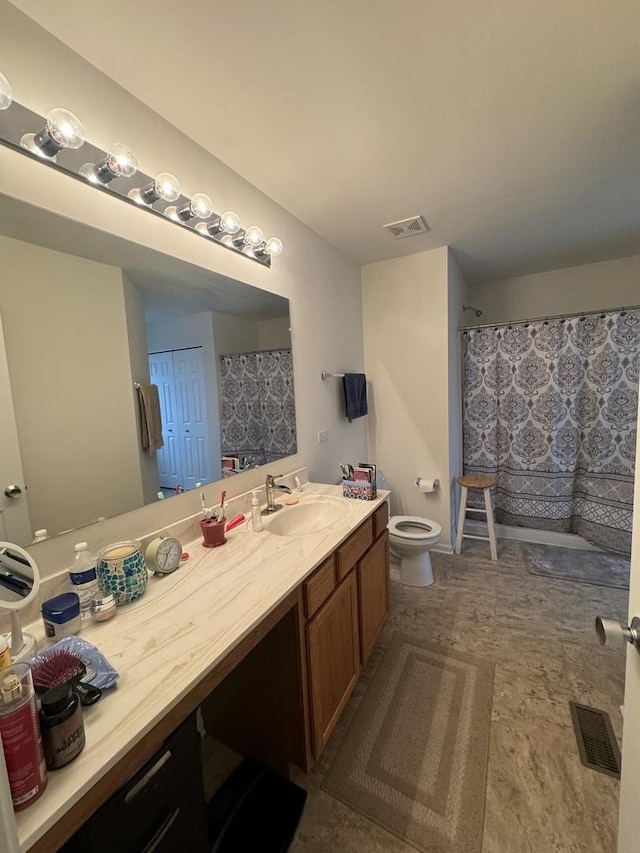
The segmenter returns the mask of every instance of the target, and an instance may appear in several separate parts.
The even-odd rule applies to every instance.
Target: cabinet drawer
[[[335,555],[333,553],[303,584],[305,613],[308,619],[315,613],[326,600],[333,591],[336,585]]]
[[[344,578],[370,546],[373,541],[373,522],[371,516],[336,550],[337,568],[337,577],[339,582]]]
[[[388,504],[385,500],[376,510],[373,515],[373,534],[375,540],[387,529],[389,518]]]

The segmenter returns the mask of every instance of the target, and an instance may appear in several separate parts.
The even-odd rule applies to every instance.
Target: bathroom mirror
[[[41,528],[51,537],[218,480],[297,452],[289,308],[287,299],[0,195],[0,388],[4,411],[0,412],[0,537],[28,546]],[[164,446],[152,455],[142,449],[137,383],[157,383],[161,393]]]
[[[10,542],[0,541],[0,624],[5,621],[2,617],[2,611],[8,611],[10,615],[10,632],[6,637],[10,645],[11,660],[16,663],[30,659],[37,651],[37,643],[33,634],[22,631],[19,611],[34,601],[39,591],[40,579],[39,570],[32,556],[20,546]]]

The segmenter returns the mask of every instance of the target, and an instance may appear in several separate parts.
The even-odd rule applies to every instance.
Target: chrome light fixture
[[[86,138],[83,126],[79,119],[71,112],[62,108],[55,108],[48,113],[45,127],[37,133],[27,133],[23,135],[20,141],[21,146],[33,153],[50,158],[54,157],[63,149],[79,149],[84,143]]]
[[[190,198],[182,194],[180,184],[175,176],[164,171],[154,178],[139,171],[136,156],[126,145],[115,141],[106,151],[86,141],[83,125],[77,116],[64,108],[54,108],[45,118],[14,100],[11,86],[5,76],[0,73],[0,143],[26,155],[40,157],[41,161],[63,173],[79,178],[123,200],[137,203],[144,210],[178,224],[196,234],[234,251],[245,255],[267,267],[271,267],[271,259],[282,252],[282,242],[275,236],[265,241],[262,229],[254,224],[243,230],[239,216],[233,209],[216,214],[211,197],[199,191]],[[82,166],[75,150],[86,144],[86,162]]]
[[[81,175],[85,177],[92,183],[105,185],[118,177],[132,177],[137,171],[137,159],[130,149],[122,143],[114,143],[110,148],[106,157],[96,164],[85,163],[79,170]]]

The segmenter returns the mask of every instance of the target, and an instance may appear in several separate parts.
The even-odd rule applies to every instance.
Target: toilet
[[[434,579],[429,551],[439,542],[441,534],[441,526],[433,520],[414,516],[392,516],[389,522],[390,578],[406,585],[421,587],[431,585]]]

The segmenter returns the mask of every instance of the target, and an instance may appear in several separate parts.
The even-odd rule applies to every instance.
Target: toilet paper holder
[[[432,481],[432,485],[433,489],[434,490],[440,486],[440,480],[436,478]],[[420,487],[423,481],[428,479],[423,477],[418,476],[416,479],[416,484],[419,488]]]

